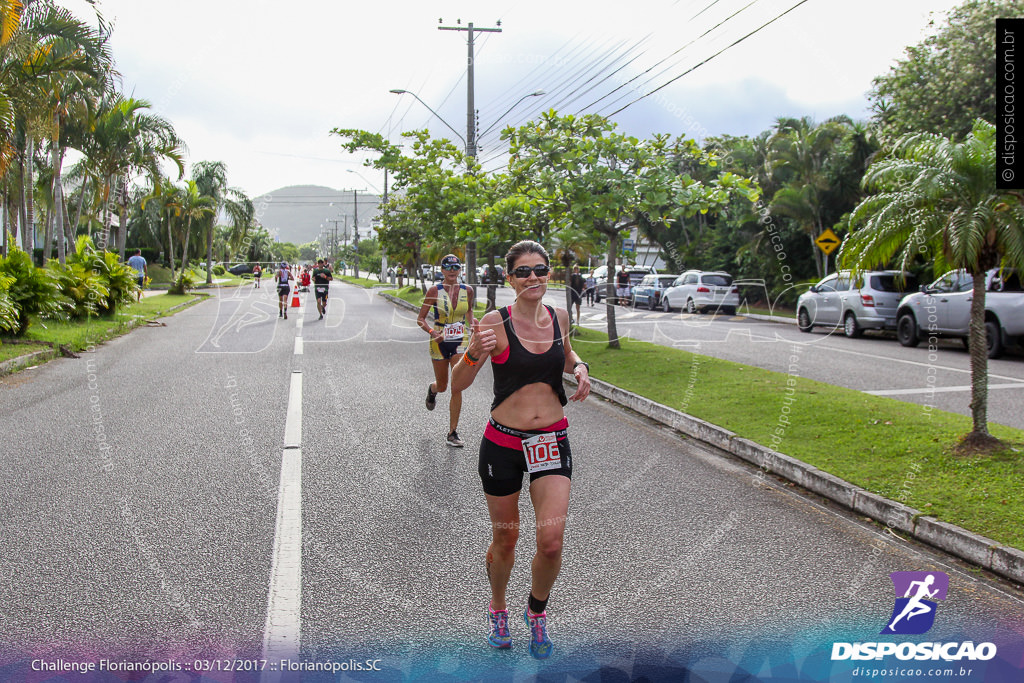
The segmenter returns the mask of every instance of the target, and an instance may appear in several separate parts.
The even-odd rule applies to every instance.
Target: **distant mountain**
[[[377,195],[361,192],[356,195],[352,190],[336,190],[328,187],[311,185],[298,185],[277,189],[253,199],[257,220],[279,241],[300,244],[317,240],[322,230],[337,230],[338,239],[342,241],[347,226],[349,239],[352,239],[355,209],[358,208],[358,223],[360,239],[372,234],[371,220],[377,217],[380,199]]]

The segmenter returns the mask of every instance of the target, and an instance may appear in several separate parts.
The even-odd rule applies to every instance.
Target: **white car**
[[[666,312],[676,309],[684,309],[688,312],[692,313],[716,310],[726,315],[734,315],[740,302],[738,287],[734,285],[732,275],[721,271],[711,271],[689,270],[681,274],[669,288],[665,290],[661,298],[661,309]]]

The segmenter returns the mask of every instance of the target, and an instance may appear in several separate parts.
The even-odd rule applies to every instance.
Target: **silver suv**
[[[898,304],[906,292],[917,290],[916,278],[909,273],[892,270],[882,271],[862,271],[854,279],[850,271],[843,271],[827,276],[799,297],[797,304],[797,318],[799,330],[809,332],[816,326],[836,327],[841,325],[846,336],[852,338],[860,336],[865,329],[896,329]]]
[[[958,337],[966,344],[969,333],[970,312],[973,295],[973,277],[963,269],[947,273],[920,291],[906,296],[900,302],[898,310],[897,338],[902,345],[910,347],[917,346],[922,338],[931,336]],[[986,275],[985,320],[988,357],[998,358],[1006,346],[1018,343],[1024,334],[1024,290],[1019,273],[1012,270],[991,269]]]

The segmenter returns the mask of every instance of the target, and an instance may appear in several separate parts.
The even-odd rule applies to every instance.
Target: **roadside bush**
[[[66,314],[72,318],[79,319],[98,314],[98,304],[109,296],[109,291],[100,275],[81,263],[69,261],[65,266],[60,266],[56,260],[50,260],[49,269],[53,274],[62,293],[68,300],[69,309]]]
[[[0,330],[13,331],[17,329],[18,319],[17,310],[9,294],[9,287],[14,281],[12,277],[0,275]]]
[[[69,306],[67,299],[61,295],[56,278],[49,270],[35,267],[30,256],[15,247],[6,258],[0,258],[0,275],[10,281],[7,289],[8,299],[15,309],[17,319],[13,330],[16,336],[21,336],[26,332],[30,324],[30,315],[35,314],[57,317],[62,315]]]
[[[212,271],[214,275],[220,276],[224,276],[227,272],[223,265],[218,264],[218,265],[213,266]]]
[[[188,270],[182,269],[179,274],[177,279],[168,291],[171,294],[182,295],[195,288],[196,280]]]
[[[67,258],[68,263],[79,264],[97,274],[108,293],[97,301],[97,311],[102,315],[113,316],[119,306],[134,302],[137,286],[136,271],[120,261],[117,253],[97,250],[88,236],[83,235],[77,239],[74,253]]]

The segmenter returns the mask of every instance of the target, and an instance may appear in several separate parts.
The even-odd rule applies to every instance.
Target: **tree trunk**
[[[120,260],[125,261],[126,241],[126,230],[128,211],[128,177],[124,176],[119,183],[117,198],[119,221],[116,245]]]
[[[51,156],[53,167],[53,185],[52,194],[54,206],[53,211],[53,220],[48,226],[46,242],[44,246],[44,260],[49,259],[50,251],[50,242],[53,237],[57,239],[57,256],[60,264],[65,266],[66,252],[66,247],[64,239],[63,217],[62,164],[64,152],[55,139],[51,146]]]
[[[987,390],[988,386],[987,367],[987,349],[985,323],[985,298],[986,274],[984,270],[978,273],[973,273],[973,283],[969,332],[969,346],[971,373],[971,400],[970,405],[973,425],[970,436],[976,438],[988,437],[987,422]]]
[[[172,285],[175,280],[175,263],[173,255],[173,240],[171,224],[172,224],[171,211],[168,209],[167,224],[168,248],[168,256],[170,265]]]
[[[5,259],[8,255],[8,209],[7,211],[8,202],[5,186],[5,192],[0,198],[0,223],[0,227],[3,231],[2,238],[2,245],[0,245],[0,255]]]
[[[22,227],[22,243],[26,253],[30,256],[35,256],[33,252],[36,240],[36,216],[35,199],[33,191],[35,184],[33,177],[33,167],[35,163],[35,152],[36,142],[32,138],[32,132],[28,131],[25,135],[25,155],[26,161],[25,170],[22,174],[22,205],[25,211],[25,223]]]
[[[609,242],[607,278],[606,297],[608,348],[619,349],[620,344],[617,332],[615,313],[615,291],[616,283],[615,278],[616,274],[615,270],[618,250],[618,232],[616,231],[610,238]],[[599,282],[597,286],[601,286]]]
[[[183,257],[181,261],[182,270],[187,269],[188,259],[188,250],[190,238],[190,232],[192,219],[190,215],[186,221],[185,234],[183,242]]]
[[[77,242],[77,230],[80,223],[81,217],[83,211],[88,179],[86,176],[83,180],[80,190],[80,197],[79,199],[74,223],[70,226],[69,243],[73,245]],[[91,228],[86,231],[91,237]]]
[[[213,248],[213,238],[214,226],[216,215],[210,218],[207,233],[207,254],[206,261],[207,279],[206,281],[208,285],[212,285],[212,262],[213,258],[212,254]]]
[[[97,241],[97,249],[104,251],[108,249],[109,235],[110,209],[111,196],[116,189],[113,187],[114,179],[113,175],[107,177],[102,199],[103,203],[101,213],[101,225],[100,236]]]

